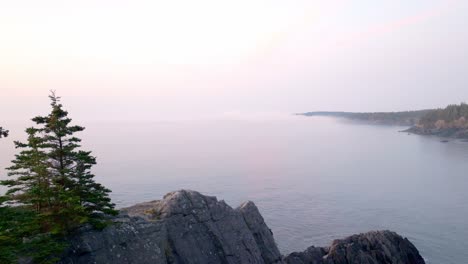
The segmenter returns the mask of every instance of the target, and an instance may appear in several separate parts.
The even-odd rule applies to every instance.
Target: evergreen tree
[[[54,92],[50,95],[52,111],[48,116],[37,116],[32,120],[42,127],[37,130],[43,134],[43,139],[48,152],[48,170],[54,180],[55,192],[55,200],[59,202],[55,212],[59,219],[67,219],[68,221],[63,222],[65,228],[67,229],[83,222],[94,219],[100,214],[115,214],[114,206],[109,197],[110,190],[98,183],[94,182],[94,176],[91,172],[92,166],[96,164],[96,160],[89,151],[79,150],[81,139],[77,138],[74,134],[82,131],[86,128],[79,126],[70,126],[71,120],[68,116],[68,112],[64,110],[59,98]]]
[[[16,148],[21,150],[12,161],[13,165],[7,169],[10,179],[0,181],[0,185],[8,187],[6,195],[0,196],[0,263],[17,263],[18,256],[30,256],[35,263],[55,263],[60,253],[65,247],[64,236],[82,223],[90,222],[96,227],[102,227],[106,225],[105,219],[101,217],[105,214],[115,214],[114,206],[109,197],[110,191],[100,184],[95,182],[90,168],[97,163],[90,151],[80,150],[80,139],[73,135],[77,132],[83,131],[85,127],[69,125],[72,121],[68,116],[68,112],[64,110],[59,98],[53,92],[50,96],[52,109],[49,115],[36,117],[32,120],[39,126],[26,129],[28,137],[26,142],[14,142]],[[6,136],[8,132],[0,128],[0,136]]]
[[[466,103],[462,103],[459,105],[449,105],[443,109],[438,109],[431,111],[425,115],[420,119],[419,124],[427,128],[434,128],[436,122],[440,120],[445,122],[447,124],[454,124],[453,122],[458,120],[463,117],[463,118],[468,119],[468,106]]]
[[[114,206],[109,197],[110,190],[94,181],[94,176],[91,172],[92,166],[96,164],[96,160],[89,151],[79,150],[81,140],[73,134],[83,131],[85,127],[69,125],[72,121],[68,116],[68,112],[64,110],[59,98],[53,91],[50,96],[52,109],[49,115],[36,117],[32,119],[39,127],[27,129],[28,137],[27,143],[15,142],[16,147],[23,149],[13,162],[13,166],[9,168],[9,175],[16,178],[0,182],[9,188],[7,193],[1,200],[29,207],[37,212],[43,221],[43,229],[53,233],[66,233],[85,222],[98,222],[102,214],[115,214]]]
[[[16,207],[0,206],[0,263],[5,264],[17,264],[19,257],[30,257],[34,263],[49,264],[56,263],[59,259],[60,254],[66,247],[66,243],[59,237],[55,235],[41,231],[42,220],[36,212],[25,207],[15,206]]]
[[[51,184],[47,167],[47,154],[43,151],[45,141],[37,135],[39,130],[33,128],[29,128],[25,130],[28,135],[27,143],[23,143],[16,141],[14,143],[16,148],[23,149],[19,154],[15,155],[16,159],[12,161],[13,166],[7,168],[9,176],[15,176],[15,179],[1,181],[0,183],[8,187],[5,200],[12,203],[30,207],[40,214],[51,205],[51,192],[50,188]]]

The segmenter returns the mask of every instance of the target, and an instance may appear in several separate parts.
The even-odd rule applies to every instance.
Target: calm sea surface
[[[125,123],[84,123],[88,130],[81,134],[86,148],[92,150],[100,163],[94,170],[98,180],[114,191],[112,197],[119,208],[148,200],[160,199],[167,192],[184,188],[196,190],[225,200],[234,208],[247,199],[255,202],[272,230],[282,253],[303,250],[310,245],[327,246],[333,239],[374,229],[390,229],[408,237],[417,247],[430,264],[452,264],[468,263],[468,143],[457,141],[442,144],[439,139],[398,133],[401,127],[362,125],[326,118],[293,117],[272,121],[225,121]],[[0,140],[0,168],[7,166],[15,152],[11,140],[24,138],[21,124],[9,124],[13,134],[8,138]]]

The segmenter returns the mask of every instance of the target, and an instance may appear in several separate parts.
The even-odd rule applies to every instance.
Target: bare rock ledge
[[[84,228],[69,240],[71,245],[59,263],[66,264],[87,264],[92,263],[101,264],[144,264],[148,263],[163,264],[216,264],[220,263],[233,264],[255,263],[276,264],[351,264],[355,263],[366,264],[425,264],[416,247],[409,240],[389,231],[377,231],[356,235],[340,240],[335,240],[330,247],[311,247],[304,251],[282,256],[277,248],[273,235],[253,202],[246,202],[234,210],[223,201],[218,201],[216,197],[206,196],[194,191],[182,190],[167,194],[162,200],[138,204],[121,210],[121,214],[112,220],[116,223],[100,231]]]

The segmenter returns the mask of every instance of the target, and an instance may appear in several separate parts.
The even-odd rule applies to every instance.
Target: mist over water
[[[376,229],[389,229],[409,238],[430,264],[447,263],[464,263],[468,257],[468,202],[468,143],[457,141],[442,144],[438,138],[416,136],[398,132],[403,127],[376,126],[357,124],[326,118],[308,118],[295,116],[263,119],[259,118],[243,119],[239,117],[228,120],[162,122],[86,123],[87,130],[82,135],[84,148],[91,150],[98,158],[98,164],[94,169],[97,179],[113,191],[112,198],[119,208],[139,202],[159,199],[167,192],[184,188],[191,189],[226,200],[233,208],[250,199],[256,203],[272,231],[283,254],[304,249],[312,245],[326,246],[335,238]],[[3,171],[15,153],[12,140],[24,139],[23,129],[28,124],[18,124],[8,127],[12,132],[9,138],[0,140],[0,166]]]

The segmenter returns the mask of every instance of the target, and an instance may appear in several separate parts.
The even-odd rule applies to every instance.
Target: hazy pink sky
[[[29,118],[47,108],[47,92],[53,88],[63,97],[68,109],[80,118],[95,120],[195,118],[206,116],[234,116],[242,114],[269,115],[317,110],[382,111],[427,108],[466,101],[468,97],[468,1],[419,0],[355,1],[348,0],[320,1],[239,0],[235,1],[209,0],[190,1],[94,0],[77,1],[47,0],[37,1],[16,0],[0,2],[0,112],[2,121]]]

